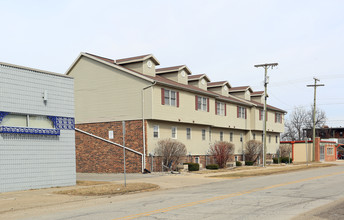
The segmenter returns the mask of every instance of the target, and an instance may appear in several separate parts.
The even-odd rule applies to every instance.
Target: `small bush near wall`
[[[219,165],[217,164],[210,164],[206,166],[206,169],[214,170],[219,169]]]
[[[245,166],[253,166],[254,162],[252,161],[245,161]]]
[[[242,163],[240,161],[236,161],[236,166],[242,166]]]
[[[199,164],[197,163],[183,163],[188,165],[188,170],[191,171],[199,171]]]
[[[289,163],[289,157],[280,157],[278,158],[273,158],[273,162],[274,164],[278,164],[279,162],[282,163]],[[291,158],[290,158],[290,162],[291,164],[293,159]]]

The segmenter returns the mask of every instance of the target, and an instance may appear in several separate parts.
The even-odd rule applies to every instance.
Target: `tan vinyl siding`
[[[76,123],[88,123],[127,120],[142,119],[142,102],[141,93],[142,89],[150,84],[150,83],[131,75],[93,60],[86,57],[82,57],[71,71],[69,75],[75,78],[75,107]],[[145,91],[145,107],[146,118],[150,118],[151,114],[151,98],[150,89]]]

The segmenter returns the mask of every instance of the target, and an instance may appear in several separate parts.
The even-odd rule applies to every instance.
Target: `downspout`
[[[155,85],[156,83],[156,81],[154,81],[154,83],[148,86],[143,88],[141,93],[142,97],[142,125],[143,141],[143,152],[142,169],[142,173],[146,167],[145,161],[146,155],[146,145],[145,130],[146,132],[145,128],[144,111],[145,104],[144,101],[144,90],[145,90]]]

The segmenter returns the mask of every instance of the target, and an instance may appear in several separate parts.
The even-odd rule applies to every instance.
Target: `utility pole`
[[[315,161],[315,135],[316,137],[315,132],[315,126],[316,110],[316,88],[319,86],[324,86],[324,84],[317,84],[317,81],[321,81],[320,80],[314,77],[313,76],[314,81],[314,85],[307,85],[307,87],[314,87],[314,99],[313,116],[313,149],[312,160]]]
[[[266,128],[267,108],[267,96],[268,98],[267,92],[267,88],[268,80],[267,71],[271,66],[271,69],[279,64],[278,63],[268,63],[264,64],[255,65],[253,66],[257,68],[259,67],[263,67],[265,70],[264,85],[265,89],[264,94],[264,101],[263,120],[263,167],[267,166],[266,165],[266,153],[267,149],[266,142]]]

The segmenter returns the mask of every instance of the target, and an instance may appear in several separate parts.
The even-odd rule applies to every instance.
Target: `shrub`
[[[289,163],[289,157],[281,157],[280,159],[281,163]],[[292,158],[290,158],[290,163],[292,163]]]
[[[245,161],[245,166],[253,166],[254,162],[252,161]]]
[[[224,168],[226,165],[227,161],[229,161],[229,160],[233,154],[234,150],[234,145],[231,143],[223,141],[217,141],[219,142],[215,142],[210,148],[210,153],[215,159],[220,168]]]
[[[199,164],[197,163],[188,163],[188,170],[191,171],[198,171],[199,169]]]
[[[236,166],[242,166],[242,163],[240,161],[236,161]]]
[[[206,166],[206,169],[214,170],[219,169],[219,165],[217,164],[210,164]]]
[[[278,164],[279,162],[279,158],[273,158],[273,162],[274,164]]]
[[[256,162],[260,156],[261,158],[262,156],[262,151],[263,147],[262,146],[262,142],[255,140],[251,140],[247,142],[246,141],[245,148],[245,158],[246,158],[248,162]]]
[[[158,140],[157,146],[155,149],[155,154],[162,157],[163,164],[171,168],[176,168],[176,165],[180,163],[181,159],[186,156],[187,151],[185,145],[182,143],[176,140],[170,139],[163,139],[159,141]]]
[[[289,163],[289,157],[280,157],[278,158],[273,158],[273,162],[274,164],[278,164],[278,162],[283,163]],[[290,158],[290,163],[292,163],[292,158]]]

